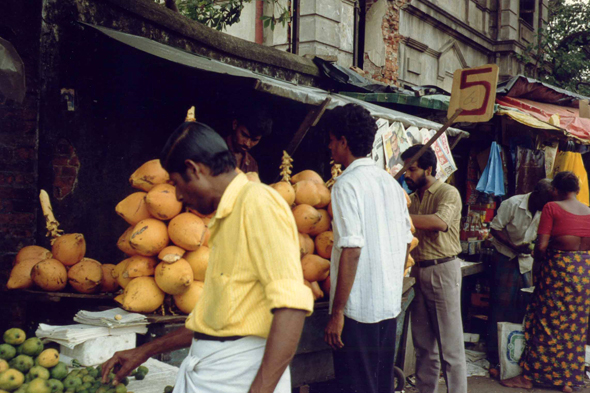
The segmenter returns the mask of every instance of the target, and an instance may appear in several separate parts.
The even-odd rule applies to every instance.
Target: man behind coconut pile
[[[299,253],[297,228],[289,206],[279,194],[266,185],[248,181],[245,175],[236,173],[236,159],[223,139],[211,128],[199,122],[185,122],[168,139],[159,159],[176,187],[177,199],[205,214],[216,213],[209,225],[211,231],[209,263],[203,292],[192,313],[188,316],[185,327],[134,349],[118,352],[103,365],[103,381],[114,367],[117,380],[121,380],[138,366],[154,355],[191,346],[189,354],[181,365],[173,393],[196,392],[226,393],[237,392],[291,392],[289,365],[295,353],[306,315],[310,315],[313,308],[313,298],[310,289],[304,285]]]

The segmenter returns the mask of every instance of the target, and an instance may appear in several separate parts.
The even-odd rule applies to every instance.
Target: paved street
[[[531,390],[517,389],[507,388],[501,385],[498,381],[484,377],[470,377],[468,380],[468,393],[475,393],[516,393],[524,392],[531,393],[543,393],[556,392],[557,390],[536,388]],[[417,393],[417,389],[406,388],[405,393]],[[581,393],[590,393],[590,387],[586,387],[585,389],[577,391]],[[446,388],[442,384],[439,393],[446,393]]]
[[[531,390],[517,389],[506,388],[497,381],[486,377],[470,377],[468,380],[468,392],[471,393],[546,393],[553,393],[559,391],[557,390],[536,388]],[[310,393],[333,393],[335,391],[330,383],[326,383],[324,384],[316,384],[311,386]],[[580,393],[590,393],[590,381],[586,380],[587,387],[576,392]],[[406,387],[405,392],[408,393],[418,393],[418,390],[411,387]],[[439,390],[439,393],[446,393],[446,387],[442,383]]]

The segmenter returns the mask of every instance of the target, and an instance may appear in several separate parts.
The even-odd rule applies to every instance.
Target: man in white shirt
[[[547,179],[540,180],[532,193],[514,196],[502,202],[491,225],[492,243],[495,249],[492,261],[492,280],[490,301],[491,311],[488,326],[488,338],[487,342],[488,358],[492,366],[491,373],[493,377],[497,372],[495,365],[499,364],[497,322],[505,322],[522,323],[526,309],[526,296],[520,289],[533,286],[532,279],[533,258],[531,254],[533,248],[532,243],[536,238],[541,213],[545,204],[550,201],[551,191],[551,181]]]
[[[337,180],[332,190],[332,204],[334,224],[334,246],[331,258],[330,320],[325,330],[325,340],[334,350],[334,365],[337,382],[342,392],[394,392],[393,373],[396,330],[396,317],[401,311],[401,300],[404,268],[412,238],[411,227],[404,193],[400,185],[384,169],[380,168],[367,156],[371,151],[377,129],[375,121],[367,110],[357,105],[349,104],[331,111],[324,122],[330,138],[329,147],[335,162],[346,168]]]

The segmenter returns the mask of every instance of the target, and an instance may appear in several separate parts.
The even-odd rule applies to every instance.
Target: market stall
[[[84,262],[85,270],[95,270],[101,278],[92,280],[92,285],[77,288],[68,270],[65,280],[49,280],[47,285],[40,279],[2,294],[4,298],[15,297],[15,307],[22,309],[20,324],[26,324],[31,329],[39,323],[68,324],[80,309],[99,310],[116,306],[115,297],[129,310],[149,313],[152,332],[159,334],[182,324],[184,316],[170,314],[184,312],[181,300],[173,298],[174,289],[166,287],[168,297],[137,310],[114,285],[127,286],[133,278],[148,282],[155,291],[151,277],[164,258],[175,255],[176,250],[160,255],[149,250],[154,244],[134,244],[150,256],[134,258],[135,274],[120,264],[130,259],[124,244],[130,240],[123,235],[144,219],[128,206],[142,202],[151,191],[128,179],[133,172],[158,156],[160,148],[174,127],[183,121],[190,106],[196,106],[194,117],[227,134],[234,104],[252,101],[269,107],[274,121],[274,133],[265,138],[254,153],[260,164],[260,179],[266,184],[277,183],[285,149],[294,159],[293,175],[311,169],[318,173],[321,183],[333,177],[325,136],[313,129],[323,111],[352,102],[365,106],[378,120],[380,130],[375,142],[374,159],[384,162],[387,151],[387,133],[392,138],[393,129],[406,129],[420,140],[431,137],[441,124],[315,88],[273,78],[179,50],[144,38],[84,24],[77,41],[67,45],[73,60],[62,76],[61,111],[46,114],[46,131],[40,140],[40,187],[48,190],[60,227],[74,242],[66,257],[57,256],[49,239],[66,239],[47,221],[39,222],[38,244],[53,252],[55,261],[75,268],[84,256],[111,266],[109,272],[99,275],[94,262]],[[309,282],[318,298],[313,316],[307,322],[293,368],[294,386],[332,378],[331,352],[322,339],[327,316],[326,290],[313,283],[326,280],[324,263],[322,275]],[[438,146],[446,160],[442,162],[447,177],[454,171],[448,141],[443,138]],[[157,229],[170,228],[171,222],[181,213],[177,212],[151,223]],[[174,244],[191,253],[195,261],[201,261],[198,251],[181,239],[172,239]],[[404,287],[404,311],[413,300],[412,280],[407,278]],[[399,340],[408,332],[404,313],[401,317]],[[465,132],[450,127],[448,136],[469,136]],[[191,221],[205,225],[207,217],[191,217]],[[79,252],[78,234],[83,234],[84,252]],[[479,269],[467,264],[463,274],[471,274]],[[206,229],[201,228],[199,242],[205,242]],[[197,286],[194,268],[190,288]],[[108,283],[103,279],[110,274],[117,281]],[[318,202],[318,208],[326,210],[328,205]],[[143,198],[127,199],[139,192]],[[328,232],[329,225],[314,236]],[[86,43],[90,38],[94,44],[91,49]],[[50,237],[43,236],[50,225]],[[316,257],[325,260],[330,253]],[[171,361],[178,361],[181,355],[177,354]],[[199,295],[197,287],[190,293]],[[167,285],[155,283],[158,288]]]

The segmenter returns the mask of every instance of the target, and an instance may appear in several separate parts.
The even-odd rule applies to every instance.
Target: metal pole
[[[405,163],[403,167],[394,177],[397,180],[402,176],[413,163],[417,161],[448,128],[454,123],[456,119],[464,109],[458,108],[451,118],[450,117],[447,121],[427,143],[409,160]]]

